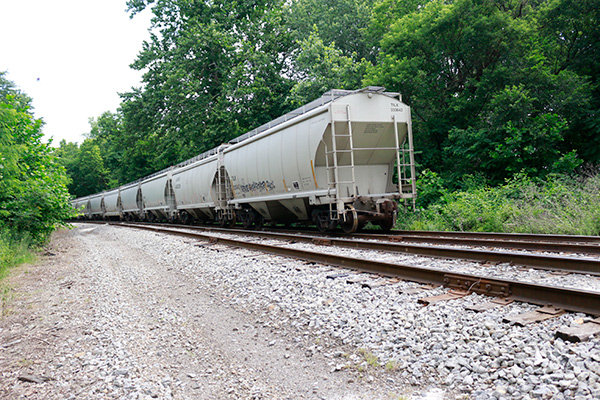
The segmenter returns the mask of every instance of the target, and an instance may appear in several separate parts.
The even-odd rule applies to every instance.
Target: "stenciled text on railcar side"
[[[403,112],[403,108],[401,103],[391,103],[391,112]]]
[[[243,193],[247,193],[257,191],[270,191],[275,189],[276,187],[273,181],[269,181],[263,180],[264,181],[254,182],[247,184],[235,185],[233,190]]]

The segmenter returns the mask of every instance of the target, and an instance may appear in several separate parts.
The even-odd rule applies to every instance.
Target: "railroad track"
[[[388,235],[376,235],[394,241],[416,243],[429,243],[449,245],[494,247],[512,249],[541,251],[548,252],[558,252],[592,254],[600,254],[600,237],[594,236],[556,235],[523,234],[472,232],[439,232],[417,231],[398,231]],[[364,235],[360,236],[369,237]]]
[[[595,315],[600,314],[600,292],[556,287],[505,279],[487,277],[482,275],[449,272],[445,270],[428,267],[418,267],[385,262],[361,259],[305,250],[229,237],[218,237],[210,232],[233,233],[230,229],[182,226],[165,226],[157,224],[140,224],[114,223],[119,226],[138,228],[192,238],[265,252],[319,263],[332,265],[428,284],[442,285],[451,289],[468,293],[477,293],[496,297],[507,298],[544,306],[552,304],[555,308]],[[252,235],[284,241],[306,241],[321,245],[332,245],[374,250],[410,252],[411,254],[432,255],[428,250],[431,246],[414,247],[396,243],[386,243],[374,241],[358,241],[350,239],[317,237],[305,235],[250,231],[234,230],[234,234]],[[564,261],[570,258],[552,256],[533,255],[527,260],[540,260],[545,259],[552,264],[560,260]],[[434,254],[439,257],[447,257],[451,254],[458,258],[463,258],[463,250],[453,253],[447,253],[448,249],[435,249]],[[595,268],[594,274],[599,274],[599,260],[585,259],[585,263]],[[471,257],[475,254],[488,254],[484,251],[471,253],[475,250],[468,250]],[[578,258],[572,258],[573,266],[578,264]],[[504,253],[503,258],[517,255]],[[556,269],[546,265],[545,269]],[[208,231],[203,234],[197,230]]]
[[[480,240],[504,240],[514,242],[537,242],[560,243],[587,243],[600,245],[600,236],[563,235],[541,234],[513,233],[479,232],[437,231],[392,231],[388,235],[398,235],[406,237],[420,237],[443,238],[456,238]]]
[[[421,243],[460,246],[487,247],[532,251],[555,252],[586,254],[600,254],[600,237],[596,236],[556,235],[499,233],[479,232],[453,232],[431,231],[393,231],[386,234],[382,234],[375,230],[368,233],[356,233],[351,235],[330,233],[329,236],[358,238],[407,243]],[[281,232],[297,233],[298,231],[287,230]],[[315,231],[303,231],[308,234],[315,234]]]
[[[145,226],[158,226],[230,234],[244,235],[286,241],[305,242],[325,246],[333,246],[363,250],[370,250],[408,254],[432,257],[449,258],[469,260],[486,263],[507,263],[540,269],[570,273],[577,273],[600,276],[600,259],[580,256],[584,252],[573,244],[572,250],[578,256],[570,256],[547,254],[519,253],[494,250],[483,248],[457,248],[406,243],[400,239],[408,236],[359,234],[350,236],[346,235],[324,234],[308,231],[266,231],[244,230],[237,228],[224,228],[207,226],[169,225],[139,223]],[[502,247],[497,240],[474,241],[469,246]],[[513,242],[512,249],[529,250],[525,247],[529,242]],[[460,244],[452,241],[448,236],[444,244]],[[555,242],[533,243],[540,244],[549,243],[555,246]],[[415,237],[424,238],[420,235]]]
[[[362,233],[346,234],[333,232],[325,233],[320,233],[315,229],[286,229],[276,228],[269,232],[274,233],[320,236],[329,238],[379,240],[384,242],[437,244],[449,246],[467,246],[481,248],[500,248],[516,250],[582,254],[600,255],[600,237],[596,236],[523,234],[476,232],[409,231],[393,231],[384,235],[377,230]],[[227,232],[240,231],[240,228],[222,228],[210,226],[195,226],[179,225],[182,227],[195,228],[212,231],[223,231]],[[506,260],[489,260],[503,262]],[[241,230],[248,233],[253,231]],[[450,256],[445,254],[439,256]]]

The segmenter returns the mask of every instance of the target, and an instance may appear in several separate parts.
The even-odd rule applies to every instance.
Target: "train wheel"
[[[187,211],[182,211],[181,214],[180,218],[182,223],[186,225],[191,225],[193,218]]]
[[[255,229],[260,230],[264,227],[265,221],[265,219],[261,216],[263,215],[256,214],[254,220]]]
[[[234,226],[236,221],[236,216],[234,212],[232,210],[232,215],[231,219],[227,218],[227,214],[222,212],[219,218],[219,224],[221,227],[225,227],[229,228]]]
[[[330,222],[329,215],[326,211],[318,210],[313,210],[312,215],[312,221],[316,226],[319,231],[323,233],[329,230],[330,226]]]
[[[243,211],[240,217],[244,229],[262,229],[266,220],[258,213],[252,209],[241,210]]]
[[[226,215],[222,213],[218,216],[218,222],[220,227],[226,227],[227,222]]]
[[[392,213],[388,215],[387,215],[385,219],[379,222],[379,224],[382,230],[387,233],[388,232],[394,227],[396,220],[396,213]]]
[[[340,225],[343,231],[348,234],[356,232],[359,224],[357,212],[355,208],[350,204],[345,211],[344,215],[345,221],[340,222]]]
[[[232,211],[231,216],[231,220],[230,218],[227,222],[227,227],[233,227],[235,225],[236,221],[236,215],[234,211]]]
[[[328,221],[321,219],[319,219],[317,223],[317,227],[319,231],[319,232],[324,233],[328,231],[329,231],[329,227],[330,223]]]
[[[253,220],[253,216],[251,211],[249,210],[243,210],[241,215],[242,225],[244,229],[251,229],[254,221]]]

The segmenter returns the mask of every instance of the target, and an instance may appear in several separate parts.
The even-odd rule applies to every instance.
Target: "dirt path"
[[[5,284],[3,292],[3,316],[0,322],[0,398],[73,399],[117,398],[136,399],[156,398],[165,399],[379,399],[398,398],[402,390],[386,385],[385,374],[369,374],[356,370],[336,370],[337,358],[344,357],[347,350],[318,343],[310,334],[294,328],[269,324],[263,314],[241,307],[233,307],[222,298],[219,288],[205,277],[191,272],[190,263],[197,262],[196,268],[223,253],[189,243],[185,247],[195,261],[157,256],[156,248],[164,245],[164,237],[156,234],[135,232],[117,228],[84,224],[75,229],[56,233],[47,253],[37,265],[20,267]]]

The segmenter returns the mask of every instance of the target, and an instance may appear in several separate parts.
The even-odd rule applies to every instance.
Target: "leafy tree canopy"
[[[35,244],[40,244],[47,240],[51,232],[73,215],[66,186],[68,181],[64,168],[60,165],[48,144],[42,143],[42,121],[33,117],[30,104],[31,99],[17,89],[14,84],[5,78],[6,72],[0,72],[0,230],[6,230],[21,235],[30,235]]]
[[[331,88],[356,89],[368,85],[384,86],[403,93],[403,100],[412,107],[417,161],[452,186],[475,182],[497,185],[521,170],[535,177],[571,172],[583,163],[600,163],[600,63],[600,8],[596,0],[278,0],[233,1],[179,0],[128,0],[131,16],[149,7],[154,15],[150,40],[144,44],[132,67],[144,72],[143,85],[124,94],[120,110],[94,118],[86,147],[87,156],[77,161],[100,175],[90,178],[87,188],[122,184],[199,154],[317,97]],[[91,157],[93,144],[99,148],[99,157]]]
[[[168,0],[156,3],[152,9],[154,14],[153,29],[158,32],[145,44],[132,68],[148,71],[144,74],[144,88],[125,94],[122,106],[126,132],[135,136],[136,146],[128,156],[133,161],[144,157],[149,148],[155,156],[144,172],[160,169],[213,147],[274,118],[285,112],[285,99],[292,85],[289,79],[289,51],[295,46],[283,20],[282,0],[262,0],[249,2]],[[132,15],[148,6],[150,2],[136,0],[128,2]]]
[[[370,40],[369,28],[373,7],[376,2],[375,0],[293,0],[288,3],[286,10],[288,17],[288,26],[297,42],[305,41],[317,33],[320,40],[324,45],[329,47],[334,43],[340,54],[358,61],[364,59],[375,63],[377,43]]]
[[[570,127],[590,117],[593,95],[589,77],[568,68],[556,68],[569,57],[557,49],[562,30],[549,31],[540,21],[561,25],[549,17],[553,11],[565,5],[566,1],[537,2],[456,0],[451,2],[432,1],[405,15],[392,24],[382,40],[379,63],[370,69],[364,82],[400,88],[406,101],[412,105],[415,116],[416,144],[423,152],[422,163],[437,171],[441,165],[446,174],[456,178],[476,172],[489,177],[491,183],[499,183],[521,168],[537,175],[544,175],[553,171],[552,165],[565,165],[563,161],[569,159],[568,165],[576,166],[581,163],[572,151],[577,149]],[[534,153],[533,158],[525,155]]]

